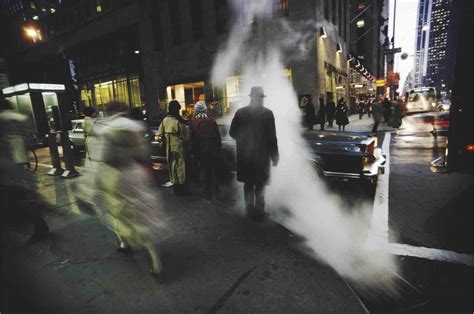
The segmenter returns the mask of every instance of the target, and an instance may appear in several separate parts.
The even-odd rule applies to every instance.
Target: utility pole
[[[386,86],[390,88],[389,93],[390,100],[394,100],[395,96],[396,89],[396,85],[393,79],[395,76],[394,69],[394,65],[395,53],[400,52],[398,48],[395,48],[395,38],[396,14],[397,0],[394,0],[394,4],[393,25],[393,31],[390,48],[392,48],[385,52],[387,68],[386,79]]]

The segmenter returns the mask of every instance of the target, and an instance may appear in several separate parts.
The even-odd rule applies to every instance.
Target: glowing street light
[[[40,30],[33,27],[25,27],[24,30],[27,37],[31,39],[35,44],[37,40],[42,40],[42,38]]]

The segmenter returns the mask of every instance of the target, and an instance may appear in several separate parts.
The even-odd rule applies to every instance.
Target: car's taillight
[[[470,144],[466,145],[465,150],[466,148],[466,151],[470,152],[474,152],[474,144]]]
[[[376,141],[374,141],[369,145],[368,145],[367,149],[367,153],[372,156],[374,155],[375,149]]]

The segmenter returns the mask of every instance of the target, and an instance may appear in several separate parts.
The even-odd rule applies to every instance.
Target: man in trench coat
[[[263,87],[251,87],[250,98],[251,96],[250,104],[238,110],[235,115],[232,121],[229,133],[237,142],[237,180],[244,183],[244,193],[246,205],[247,215],[256,221],[263,221],[265,216],[264,209],[265,205],[264,194],[265,186],[268,182],[270,174],[270,164],[277,165],[279,157],[274,117],[273,112],[263,106],[264,93]]]

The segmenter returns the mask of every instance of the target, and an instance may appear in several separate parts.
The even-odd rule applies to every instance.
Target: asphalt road
[[[445,133],[440,129],[436,138],[425,126],[417,129],[412,126],[389,134],[379,133],[379,145],[383,145],[388,156],[390,172],[380,176],[376,186],[371,189],[357,181],[327,181],[330,190],[340,196],[349,211],[356,210],[362,204],[373,204],[374,211],[367,221],[367,233],[380,226],[374,225],[374,217],[386,210],[385,221],[387,232],[385,247],[378,248],[396,256],[399,266],[396,274],[401,295],[398,300],[371,299],[361,291],[354,290],[362,300],[369,311],[373,313],[434,312],[472,312],[472,267],[469,263],[472,259],[472,213],[473,177],[469,175],[433,173],[430,168],[430,162],[443,154],[446,143]],[[235,203],[235,186],[223,190],[217,201],[230,204]],[[47,167],[50,163],[48,149],[38,151],[40,167]],[[83,164],[83,158],[76,156],[75,163],[80,172]],[[199,187],[195,183],[192,187],[195,196],[200,193]],[[360,125],[366,121],[357,121]],[[353,127],[358,127],[355,121]]]

